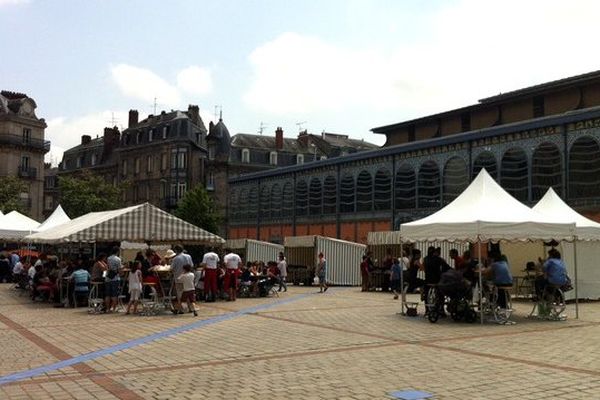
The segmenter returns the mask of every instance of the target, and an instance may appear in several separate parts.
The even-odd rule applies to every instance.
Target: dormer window
[[[140,144],[142,140],[142,132],[137,132],[136,137],[136,144]]]
[[[242,163],[250,163],[250,153],[249,149],[242,149],[241,157]]]
[[[166,126],[162,128],[162,138],[163,140],[167,138],[168,134],[168,127]]]
[[[269,160],[270,165],[272,165],[276,166],[277,164],[277,152],[273,151],[269,153],[271,154],[270,155]]]
[[[97,158],[96,154],[92,154],[91,157],[91,165],[94,166],[95,166],[97,162]]]
[[[327,156],[325,155],[321,155],[319,159],[322,160],[326,160],[327,158]]]
[[[78,156],[76,160],[76,168],[81,168],[83,163],[83,156]]]
[[[148,133],[148,141],[151,142],[153,141],[154,131],[154,129],[150,129]]]
[[[214,160],[215,158],[215,147],[214,145],[210,145],[208,148],[208,156],[209,160]]]
[[[303,164],[304,162],[304,155],[302,154],[298,154],[297,156],[296,163],[299,164]]]

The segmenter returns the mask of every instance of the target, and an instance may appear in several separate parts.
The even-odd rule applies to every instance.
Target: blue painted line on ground
[[[93,352],[87,353],[54,363],[15,373],[0,377],[0,386],[17,381],[34,377],[53,371],[109,355],[119,351],[125,350],[157,340],[191,330],[211,325],[236,318],[242,316],[303,299],[314,294],[314,292],[294,296],[283,300],[279,300],[269,303],[251,307],[215,317],[174,328],[169,329],[131,340]]]

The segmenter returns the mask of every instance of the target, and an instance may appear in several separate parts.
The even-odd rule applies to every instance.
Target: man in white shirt
[[[228,279],[228,287],[229,297],[228,301],[236,301],[237,281],[237,277],[239,269],[242,263],[240,256],[234,253],[227,249],[226,252],[227,253],[224,258],[224,261],[226,269],[226,276]]]
[[[217,271],[218,265],[220,260],[218,255],[212,250],[203,255],[202,265],[204,268],[204,296],[207,302],[215,302],[217,295]]]
[[[181,305],[181,299],[183,292],[183,284],[179,281],[179,277],[184,273],[184,266],[189,265],[191,269],[193,266],[193,262],[191,256],[188,254],[184,253],[183,247],[180,245],[175,245],[173,249],[177,256],[173,257],[171,263],[171,271],[173,275],[173,280],[175,287],[176,299],[173,303],[173,314],[184,314]]]
[[[279,287],[278,291],[282,291],[282,287],[286,293],[287,291],[286,279],[287,275],[287,263],[284,256],[283,252],[279,252],[279,260],[277,265],[279,272]]]

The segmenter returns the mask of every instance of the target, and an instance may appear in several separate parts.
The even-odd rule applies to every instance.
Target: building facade
[[[475,105],[392,125],[374,128],[372,132],[387,135],[386,145],[380,149],[320,161],[311,164],[291,166],[230,179],[228,238],[253,238],[279,242],[285,236],[318,234],[365,243],[369,231],[398,229],[400,224],[429,215],[450,202],[462,192],[481,169],[485,168],[510,194],[527,204],[535,204],[550,186],[569,204],[586,215],[597,219],[600,215],[600,76],[600,71],[527,88],[481,100]]]
[[[115,185],[123,184],[126,189],[124,193],[123,206],[148,202],[167,210],[173,209],[189,188],[199,184],[204,185],[204,161],[206,157],[206,129],[200,116],[198,106],[190,105],[187,111],[162,112],[158,115],[151,115],[139,122],[137,110],[130,110],[129,115],[128,127],[121,133],[117,127],[104,129],[104,136],[93,139],[88,135],[82,135],[81,144],[65,151],[57,176],[73,175],[86,170],[102,177]]]
[[[206,188],[209,192],[218,206],[223,230],[222,235],[227,235],[228,218],[232,213],[228,207],[232,204],[228,181],[232,178],[261,171],[266,171],[318,161],[377,148],[376,145],[360,140],[352,139],[345,135],[324,132],[320,135],[310,134],[305,131],[301,132],[294,138],[285,137],[282,127],[277,128],[274,136],[239,133],[231,137],[221,117],[217,124],[210,124],[207,138],[208,156],[206,167]]]
[[[0,94],[0,176],[17,176],[26,183],[28,191],[20,194],[21,201],[29,216],[37,220],[41,220],[43,216],[44,155],[50,150],[50,142],[45,140],[45,132],[46,124],[43,118],[38,118],[35,113],[37,106],[33,99],[22,93],[3,91]]]

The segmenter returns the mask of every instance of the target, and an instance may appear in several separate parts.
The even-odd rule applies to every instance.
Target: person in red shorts
[[[203,255],[203,259],[201,264],[204,268],[204,297],[207,302],[213,302],[216,300],[218,291],[217,278],[217,271],[218,265],[220,260],[218,255],[212,250]]]
[[[187,304],[189,312],[193,312],[194,316],[198,316],[195,303],[195,285],[194,280],[195,276],[192,270],[192,266],[188,264],[183,266],[183,273],[177,278],[177,282],[183,285],[183,290],[181,298],[181,302],[185,301]]]

